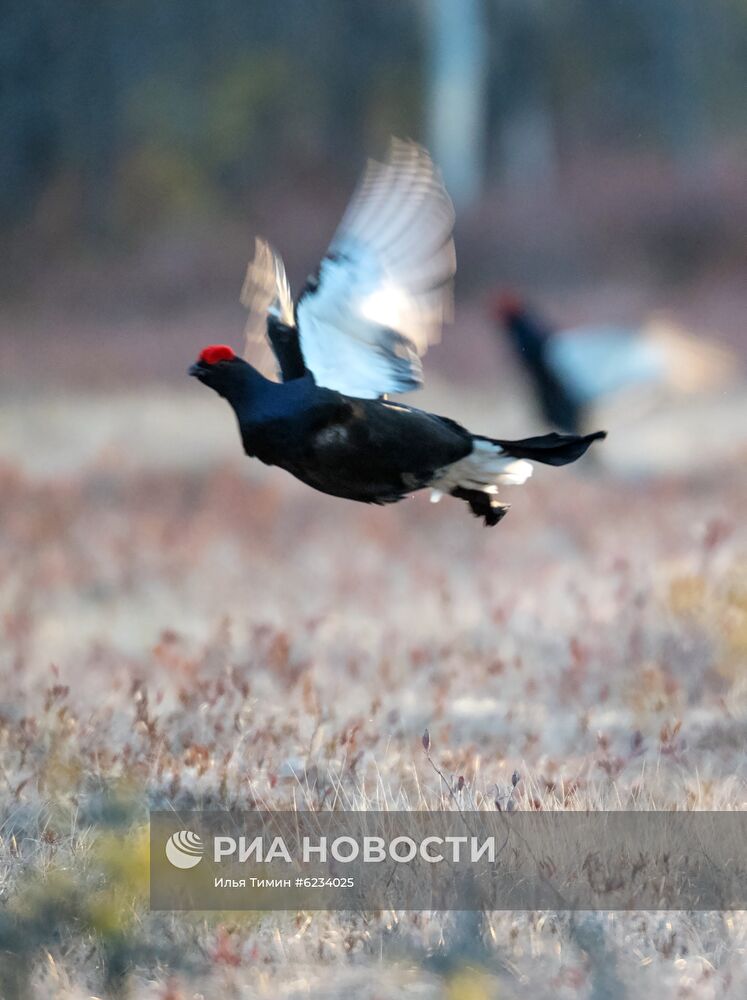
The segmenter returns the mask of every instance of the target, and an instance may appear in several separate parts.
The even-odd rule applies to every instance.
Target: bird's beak
[[[205,366],[202,362],[198,361],[191,365],[188,370],[188,375],[195,377],[199,377],[205,374],[206,370]]]

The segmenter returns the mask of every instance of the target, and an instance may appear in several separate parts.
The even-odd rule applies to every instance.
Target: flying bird
[[[584,433],[594,407],[601,402],[633,390],[675,394],[707,390],[728,380],[734,366],[726,349],[697,338],[669,322],[655,318],[639,329],[609,325],[587,326],[556,330],[513,292],[502,292],[493,299],[491,311],[501,333],[507,337],[532,384],[539,408],[547,423],[569,433]]]
[[[532,473],[531,460],[557,466],[575,461],[605,432],[583,435],[554,433],[513,441],[473,434],[455,421],[387,398],[420,387],[423,381],[421,358],[452,314],[452,283],[456,268],[452,234],[455,210],[428,153],[415,143],[393,140],[387,163],[370,162],[318,269],[293,303],[281,258],[260,239],[241,294],[248,309],[247,343],[267,335],[283,380],[274,382],[224,344],[205,347],[188,372],[225,398],[235,411],[245,454],[281,468],[322,493],[368,503],[391,504],[418,490],[430,487],[434,501],[447,494],[464,501],[489,527],[498,523],[510,506],[498,500],[499,486],[524,483]]]

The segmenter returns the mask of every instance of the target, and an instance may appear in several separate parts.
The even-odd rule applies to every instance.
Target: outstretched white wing
[[[546,348],[548,363],[579,402],[587,403],[630,386],[660,382],[664,374],[661,357],[658,351],[634,329],[606,326],[595,328],[576,328],[563,331],[548,339]]]
[[[454,209],[441,179],[427,152],[415,143],[393,140],[387,163],[370,162],[320,266],[318,276],[308,282],[296,305],[296,318],[304,360],[318,384],[355,396],[369,398],[416,389],[422,384],[421,356],[440,335],[443,322],[452,316],[452,280],[457,266],[452,236]]]
[[[738,370],[734,357],[722,346],[681,328],[664,317],[654,315],[641,330],[610,327],[582,327],[564,331],[548,339],[548,361],[554,370],[572,390],[579,400],[587,402],[622,391],[647,385],[664,387],[676,393],[703,392],[727,385]]]
[[[245,356],[263,370],[268,370],[271,351],[266,337],[268,313],[274,315],[289,327],[294,325],[292,298],[282,259],[265,240],[257,237],[255,241],[255,256],[248,266],[239,301],[249,310],[245,329]]]

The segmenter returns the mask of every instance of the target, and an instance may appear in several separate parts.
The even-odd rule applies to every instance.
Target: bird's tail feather
[[[552,466],[561,466],[575,461],[584,454],[593,441],[603,439],[607,436],[604,430],[585,435],[562,434],[555,432],[518,440],[484,439],[500,446],[505,453],[516,458],[528,459]]]
[[[429,484],[433,491],[432,500],[437,500],[445,493],[466,501],[475,516],[482,517],[487,526],[497,525],[509,508],[496,498],[500,486],[524,484],[532,473],[531,460],[557,466],[573,462],[582,455],[593,441],[605,437],[607,432],[598,432],[584,436],[554,433],[515,441],[501,440],[475,435],[472,450],[468,455],[443,468]]]

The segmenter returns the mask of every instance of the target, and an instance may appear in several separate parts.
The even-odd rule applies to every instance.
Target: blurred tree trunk
[[[557,172],[557,151],[554,133],[554,122],[549,108],[539,100],[535,103],[529,102],[511,114],[503,127],[501,147],[501,163],[504,180],[512,189],[541,188],[552,188],[555,184]]]
[[[0,134],[0,222],[15,223],[34,201],[56,167],[59,143],[58,129],[55,117],[54,94],[57,66],[55,49],[42,14],[50,14],[51,3],[42,0],[31,6],[21,0],[11,0],[5,6],[0,39]]]
[[[435,160],[441,169],[450,192],[457,205],[469,205],[481,193],[486,141],[485,87],[487,64],[487,39],[482,0],[426,0],[425,7],[428,70],[426,99],[428,143]]]
[[[499,4],[500,21],[495,26],[500,29],[504,50],[511,45],[513,52],[504,51],[505,74],[513,73],[511,97],[501,122],[500,165],[503,181],[512,189],[551,188],[555,184],[558,168],[558,152],[555,133],[555,124],[547,75],[552,43],[547,27],[551,14],[544,5],[536,0],[522,0],[518,3],[505,0]]]
[[[116,11],[113,3],[101,1],[86,8],[78,5],[79,26],[75,52],[74,89],[75,99],[71,106],[69,126],[73,129],[72,144],[80,164],[82,185],[82,224],[85,235],[93,241],[106,240],[110,234],[113,208],[112,198],[119,141],[119,116],[121,96],[117,81],[116,38]]]
[[[709,11],[694,0],[679,0],[676,4],[669,0],[639,0],[642,12],[647,21],[655,55],[655,92],[652,96],[658,107],[661,133],[680,172],[686,174],[697,172],[706,160],[709,142],[707,115],[705,104],[706,81],[704,69],[703,40],[708,30],[710,18]]]

